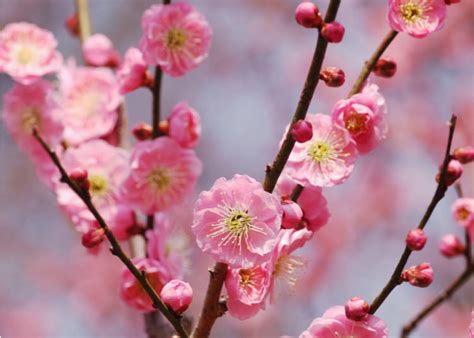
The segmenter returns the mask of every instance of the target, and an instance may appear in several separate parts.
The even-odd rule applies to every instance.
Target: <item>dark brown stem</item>
[[[305,118],[315,91],[319,81],[319,76],[326,51],[328,43],[320,34],[317,43],[303,89],[295,112],[292,119],[291,126],[298,121]],[[290,132],[291,128],[289,128],[284,140],[271,166],[267,167],[265,178],[263,184],[264,191],[272,192],[287,161],[294,146],[295,142]],[[325,22],[332,22],[335,18],[340,4],[340,0],[331,0],[325,17]]]
[[[304,189],[303,185],[297,184],[295,188],[293,190],[291,194],[290,199],[295,202],[297,201]]]
[[[369,60],[365,63],[358,77],[350,91],[348,97],[350,97],[356,93],[360,92],[365,82],[370,74],[374,68],[377,62],[387,48],[395,38],[397,36],[398,32],[391,30],[385,37],[382,41],[378,47],[371,56]]]
[[[81,43],[82,43],[91,35],[92,29],[92,28],[89,11],[88,0],[76,0],[76,9],[79,21],[79,35]]]
[[[111,253],[120,259],[123,263],[135,277],[152,301],[154,307],[158,309],[170,322],[181,337],[188,337],[188,335],[182,327],[180,317],[171,312],[161,300],[158,295],[149,282],[144,272],[140,272],[123,250],[107,224],[94,205],[88,192],[78,187],[70,178],[68,174],[63,167],[57,155],[46,143],[35,129],[33,134],[43,148],[48,154],[50,158],[58,169],[61,175],[61,182],[65,183],[74,191],[87,207],[103,230],[111,246]]]
[[[161,89],[162,73],[161,69],[158,65],[155,70],[155,74],[152,93],[153,94],[152,117],[152,129],[153,127],[152,135],[153,139],[161,135],[160,128],[159,130],[160,117]]]
[[[456,124],[456,116],[452,115],[449,125],[449,134],[444,158],[440,173],[439,183],[430,203],[417,227],[419,229],[423,229],[426,225],[435,208],[438,203],[444,196],[447,189],[445,182],[447,169],[450,158],[450,154],[452,141]],[[412,252],[413,251],[406,246],[400,259],[388,282],[380,293],[374,300],[371,305],[369,313],[374,314],[396,286],[400,284],[400,276]]]

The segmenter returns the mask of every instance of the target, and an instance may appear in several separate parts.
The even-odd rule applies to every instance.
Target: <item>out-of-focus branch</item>
[[[84,203],[97,221],[99,225],[104,231],[107,238],[111,246],[111,253],[119,258],[135,277],[152,301],[154,307],[158,309],[170,322],[181,337],[189,337],[181,325],[181,318],[168,309],[149,282],[144,271],[139,271],[130,259],[125,253],[103,218],[95,207],[88,192],[78,187],[70,178],[68,174],[63,167],[57,155],[40,136],[36,130],[34,130],[33,134],[43,148],[48,154],[50,158],[58,169],[61,175],[61,182],[66,183],[78,196]]]
[[[90,16],[89,11],[89,7],[88,0],[76,0],[76,9],[79,21],[79,35],[81,43],[83,43],[92,33],[92,28]]]
[[[428,207],[417,228],[422,229],[425,227],[431,215],[438,203],[444,196],[448,188],[446,184],[446,177],[448,165],[450,158],[451,146],[457,119],[455,115],[452,115],[449,124],[449,134],[444,158],[440,173],[440,178],[436,190]],[[369,313],[374,314],[380,306],[394,289],[394,288],[400,284],[400,276],[412,252],[412,251],[407,245],[389,280],[381,292],[374,300],[371,305]]]

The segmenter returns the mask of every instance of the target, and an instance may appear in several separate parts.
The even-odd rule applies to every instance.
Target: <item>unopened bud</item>
[[[319,78],[326,83],[327,86],[332,87],[339,87],[343,85],[345,81],[345,74],[343,70],[335,67],[328,67],[321,71]]]
[[[77,169],[73,169],[69,174],[69,177],[80,189],[88,191],[90,186],[88,179],[88,171],[81,168],[75,168]]]
[[[287,229],[291,229],[295,228],[299,225],[301,221],[303,216],[303,212],[300,206],[296,203],[290,200],[284,200],[282,203],[283,212],[282,223],[282,228]]]
[[[360,321],[366,318],[368,314],[370,307],[370,305],[364,300],[358,297],[353,297],[347,301],[345,305],[345,313],[347,318],[351,320],[358,321]]]
[[[324,24],[322,29],[321,32],[322,37],[327,41],[331,43],[338,43],[342,41],[344,35],[345,29],[343,25],[335,21],[334,22],[326,23]]]
[[[152,128],[149,124],[142,122],[140,123],[139,123],[133,127],[132,132],[135,138],[140,141],[151,139],[152,135]]]
[[[65,24],[66,29],[68,30],[70,34],[76,37],[80,36],[79,35],[79,19],[77,13],[75,13],[67,18],[64,24]]]
[[[397,65],[395,61],[391,59],[379,59],[376,64],[373,71],[377,76],[387,78],[393,77],[395,74],[397,69]]]
[[[406,237],[406,243],[407,245],[411,250],[416,251],[422,250],[426,243],[427,239],[426,235],[422,229],[414,229],[409,231]]]
[[[180,280],[175,279],[168,282],[163,288],[160,293],[160,296],[163,302],[169,307],[177,314],[181,314],[188,308],[192,301],[193,295],[193,290],[189,284]]]
[[[414,286],[419,287],[428,287],[432,283],[433,279],[433,269],[429,263],[422,263],[416,266],[413,266],[403,271],[401,275],[401,280],[409,283]]]
[[[323,20],[319,11],[319,9],[314,3],[308,2],[301,2],[297,7],[295,11],[295,18],[298,24],[306,28],[318,28],[322,26]]]
[[[293,138],[296,142],[303,143],[308,141],[312,138],[313,134],[312,125],[310,122],[303,120],[299,120],[292,126],[291,130],[291,134]]]
[[[445,180],[444,185],[448,186],[452,185],[462,174],[463,172],[463,168],[462,164],[458,161],[453,159],[451,159],[448,164],[445,175]],[[440,173],[438,173],[436,177],[436,182],[440,183]]]
[[[466,164],[474,161],[474,147],[468,146],[463,146],[465,147],[460,147],[455,149],[453,153],[453,158],[463,164]]]
[[[81,241],[83,246],[87,248],[91,248],[95,247],[101,243],[105,238],[105,233],[104,229],[100,228],[95,228],[97,229],[92,229],[82,235],[82,237]]]
[[[439,245],[439,249],[442,255],[448,258],[450,258],[463,254],[465,251],[465,246],[457,236],[453,234],[446,234],[448,235],[443,236],[441,240]]]

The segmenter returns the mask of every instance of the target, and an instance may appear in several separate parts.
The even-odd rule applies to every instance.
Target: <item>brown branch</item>
[[[440,173],[439,183],[430,203],[417,227],[419,229],[423,229],[426,225],[431,215],[438,203],[444,196],[448,188],[445,183],[448,164],[450,159],[450,154],[452,141],[456,124],[456,116],[452,115],[449,125],[449,134],[444,158]],[[389,280],[381,292],[374,300],[371,305],[369,313],[374,314],[396,286],[400,284],[400,276],[412,252],[412,250],[406,246],[402,255]]]
[[[397,36],[398,32],[391,30],[384,38],[378,47],[371,56],[369,60],[365,63],[358,77],[350,91],[348,97],[350,97],[356,93],[360,92],[365,82],[370,74],[374,68],[377,62],[387,48],[395,38]]]
[[[110,229],[94,205],[88,192],[80,188],[72,181],[62,165],[55,151],[50,148],[35,129],[33,134],[43,148],[48,154],[50,158],[58,169],[61,175],[61,182],[66,183],[78,196],[84,203],[97,221],[100,226],[104,231],[107,238],[111,246],[111,253],[119,258],[135,277],[152,301],[154,307],[158,309],[170,322],[181,337],[189,337],[182,326],[180,317],[175,314],[166,307],[153,288],[146,277],[145,272],[140,272],[135,266],[125,253]]]
[[[315,91],[319,81],[319,75],[326,52],[328,42],[319,34],[317,43],[303,89],[295,112],[292,119],[291,126],[298,121],[305,118]],[[294,146],[295,142],[290,132],[291,128],[288,128],[285,138],[271,166],[267,167],[265,178],[263,184],[264,191],[272,192],[280,176]],[[325,22],[331,22],[335,19],[341,0],[331,0],[325,18]]]
[[[76,9],[79,21],[79,35],[81,43],[82,43],[90,36],[92,32],[92,28],[89,11],[88,0],[76,0]]]

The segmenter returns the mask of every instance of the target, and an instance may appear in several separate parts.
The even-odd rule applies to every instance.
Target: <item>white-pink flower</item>
[[[59,75],[62,110],[62,119],[65,126],[64,138],[70,144],[76,145],[82,142],[101,137],[110,133],[114,128],[118,119],[118,115],[117,110],[121,102],[121,97],[119,93],[117,81],[111,70],[104,68],[82,67],[77,67],[71,62],[67,67],[63,68]]]
[[[52,33],[29,23],[23,22],[7,24],[0,32],[0,72],[4,72],[8,74],[16,81],[26,85],[32,83],[37,80],[42,76],[46,74],[58,71],[62,63],[62,57],[56,49],[57,42]]]
[[[474,198],[458,198],[452,205],[451,209],[453,216],[457,223],[463,227],[468,231],[471,242],[474,242]]]
[[[194,150],[181,148],[173,139],[163,136],[151,141],[144,141],[137,143],[132,153],[129,173],[122,187],[122,198],[131,206],[138,209],[146,214],[153,214],[159,211],[164,211],[181,202],[192,193],[196,182],[202,170],[202,165],[200,161],[196,156]]]
[[[200,119],[198,113],[185,102],[183,102],[176,105],[172,110],[168,118],[168,135],[179,143],[182,147],[187,148],[195,147],[199,140],[201,133]]]
[[[269,260],[276,243],[276,239],[281,225],[282,210],[279,200],[271,194],[264,191],[260,183],[248,176],[242,175],[236,175],[231,179],[219,178],[210,190],[201,193],[195,205],[192,229],[196,237],[197,244],[203,252],[210,254],[216,260],[227,264],[234,268],[242,268],[247,269],[263,263]]]
[[[338,101],[335,105],[332,111],[332,116],[333,122],[346,129],[356,143],[359,154],[366,154],[375,148],[381,140],[385,139],[388,131],[388,127],[385,119],[386,111],[386,106],[384,97],[379,93],[377,85],[372,84],[365,87],[361,93],[353,95],[351,98]]]
[[[422,38],[433,32],[442,28],[446,16],[447,8],[446,4],[444,0],[389,0],[389,7],[388,20],[392,29],[399,32],[405,32],[414,37],[418,38]]]
[[[93,140],[85,143],[76,148],[69,148],[62,157],[62,164],[68,173],[79,168],[87,170],[90,186],[89,190],[94,204],[118,239],[122,240],[128,238],[131,234],[127,232],[135,225],[135,220],[131,209],[119,199],[119,188],[127,174],[128,166],[128,153],[123,149],[112,146],[101,140]],[[66,212],[78,230],[84,232],[97,227],[96,219],[88,209],[84,203],[66,184],[58,182],[56,188],[57,199],[59,204]]]
[[[197,67],[207,56],[211,41],[212,31],[206,19],[188,3],[179,2],[166,5],[154,5],[145,11],[142,20],[143,35],[140,42],[140,48],[147,63],[151,65],[159,65],[163,71],[172,76],[180,76]]]
[[[306,120],[312,123],[313,127],[313,135],[312,139],[304,143],[300,143],[296,142],[287,163],[287,174],[303,186],[308,183],[317,186],[332,186],[343,183],[351,174],[357,157],[357,151],[355,143],[351,138],[349,133],[344,129],[332,122],[330,116],[319,114],[306,116]]]
[[[140,50],[136,48],[130,48],[125,52],[125,57],[123,62],[120,66],[117,71],[117,80],[119,84],[121,94],[129,93],[135,90],[143,85],[148,81],[147,74],[147,65],[144,60],[142,54]]]
[[[85,40],[82,46],[82,50],[84,58],[87,64],[94,66],[105,66],[114,67],[118,65],[120,61],[120,54],[114,48],[111,40],[106,36],[102,34],[93,34]]]
[[[333,306],[324,313],[322,317],[314,319],[309,328],[300,335],[299,338],[329,338],[340,337],[363,338],[388,338],[388,332],[385,323],[379,318],[373,315],[369,315],[364,319],[360,321],[354,321],[347,318],[345,312],[344,306]]]

